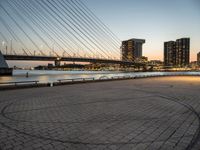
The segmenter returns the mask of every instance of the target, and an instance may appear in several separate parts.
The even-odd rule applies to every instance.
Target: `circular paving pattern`
[[[1,125],[11,131],[20,136],[21,135],[26,138],[30,137],[44,141],[51,141],[48,143],[58,143],[61,145],[65,144],[65,149],[76,149],[76,146],[81,146],[82,149],[101,149],[102,147],[106,149],[146,149],[150,148],[161,149],[167,148],[190,149],[196,141],[199,135],[199,118],[198,114],[190,105],[180,102],[176,98],[155,92],[148,92],[144,85],[143,88],[139,89],[135,87],[126,91],[127,96],[120,96],[120,93],[116,93],[115,96],[111,94],[105,96],[98,93],[95,100],[95,95],[83,96],[84,92],[80,93],[83,97],[79,97],[73,93],[64,93],[51,96],[38,96],[14,100],[16,101],[3,102],[1,109]],[[169,89],[173,87],[166,85],[154,87],[156,89],[161,88]],[[118,88],[111,91],[117,92]],[[40,147],[45,147],[43,143]]]

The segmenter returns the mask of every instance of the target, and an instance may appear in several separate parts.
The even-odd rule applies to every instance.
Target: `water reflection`
[[[142,75],[160,75],[179,74],[196,75],[200,75],[200,72],[136,72],[128,73],[122,72],[104,71],[50,71],[28,70],[14,70],[13,75],[14,76],[8,77],[0,77],[0,82],[27,81],[33,80],[37,80],[41,82],[41,83],[54,82],[55,82],[60,79],[64,79],[83,78],[93,78],[98,79],[103,76],[111,77],[116,76],[123,76],[127,75],[131,76]],[[29,76],[27,77],[26,78],[26,74],[28,71]]]

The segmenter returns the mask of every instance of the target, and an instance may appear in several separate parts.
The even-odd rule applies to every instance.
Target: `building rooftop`
[[[133,41],[145,43],[145,39],[141,39],[131,38],[131,39],[123,41],[123,42],[128,41]]]

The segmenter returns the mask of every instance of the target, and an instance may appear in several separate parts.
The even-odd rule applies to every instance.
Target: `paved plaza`
[[[92,83],[40,88],[0,91],[0,149],[3,150],[173,150],[200,150],[200,77],[161,77],[159,78],[154,78],[138,79],[119,81]]]

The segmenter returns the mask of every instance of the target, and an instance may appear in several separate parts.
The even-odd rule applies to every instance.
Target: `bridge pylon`
[[[1,52],[0,50],[0,76],[12,75],[12,73],[13,69],[11,67],[10,69],[4,57]]]

